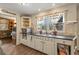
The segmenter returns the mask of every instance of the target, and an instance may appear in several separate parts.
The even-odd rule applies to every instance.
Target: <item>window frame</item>
[[[63,30],[57,30],[58,33],[64,33],[65,29],[65,23],[64,25],[65,21],[65,13],[59,13],[56,15],[60,15],[58,16],[63,15],[63,23],[62,21],[63,25]],[[41,18],[37,19],[37,22],[41,21],[40,20],[40,19],[44,21],[43,17],[46,17],[44,16]],[[49,25],[47,28],[49,30],[44,30],[47,31],[47,32],[52,30],[49,29]],[[37,30],[39,30],[38,27],[38,23],[37,26]],[[50,16],[49,14],[48,16]],[[53,15],[52,17],[54,17]],[[45,29],[41,29],[43,30]]]

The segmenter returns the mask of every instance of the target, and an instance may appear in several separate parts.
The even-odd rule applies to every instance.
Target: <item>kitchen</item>
[[[22,16],[18,14],[16,16],[17,21],[16,19],[17,24],[16,27],[17,27],[16,32],[16,46],[20,44],[22,44],[26,46],[27,48],[27,46],[32,49],[36,50],[36,51],[44,53],[48,55],[74,55],[79,53],[78,50],[79,52],[79,41],[78,37],[79,33],[79,27],[78,29],[79,22],[78,18],[79,14],[79,5],[77,4],[72,4],[74,3],[69,4],[59,3],[61,4],[49,3],[38,3],[34,4],[32,3],[29,3],[25,4],[20,4],[22,5],[18,4],[21,6],[23,6],[27,5],[28,10],[27,11],[27,15],[22,15]],[[6,7],[10,4],[1,4],[2,6],[7,5],[4,7]],[[33,9],[32,11],[30,10],[28,14],[28,11],[29,9]],[[37,12],[35,9],[35,8],[39,10]],[[49,6],[51,7],[46,9],[46,7],[49,7]],[[28,7],[32,7],[33,8],[28,8]],[[44,10],[42,9],[45,8]],[[16,3],[15,5],[17,5]]]

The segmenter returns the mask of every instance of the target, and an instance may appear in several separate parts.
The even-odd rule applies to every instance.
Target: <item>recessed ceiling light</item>
[[[41,11],[41,9],[38,9],[38,11]]]
[[[57,4],[53,3],[52,6],[55,6]]]
[[[22,3],[22,5],[26,5],[26,3]]]

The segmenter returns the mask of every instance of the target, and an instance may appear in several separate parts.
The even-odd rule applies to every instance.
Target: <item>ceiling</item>
[[[0,3],[0,8],[8,10],[14,11],[22,15],[33,15],[43,11],[49,10],[49,9],[61,6],[66,5],[66,3],[55,3],[57,4],[49,3],[28,3],[24,4],[20,3]],[[38,10],[39,9],[41,10]]]

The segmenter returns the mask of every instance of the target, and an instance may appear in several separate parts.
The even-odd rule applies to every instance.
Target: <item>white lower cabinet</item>
[[[42,37],[38,37],[37,35],[35,42],[35,49],[36,49],[42,52],[47,54],[52,55],[54,54],[54,43],[52,38]]]
[[[32,47],[30,48],[34,48],[34,40],[32,39],[32,35],[27,35],[27,46]]]
[[[55,39],[56,38],[42,37],[43,36],[27,35],[25,38],[23,38],[20,40],[20,43],[23,43],[25,45],[34,49],[38,50],[39,51],[50,55],[56,55],[60,53],[58,52],[60,49],[59,47],[62,47],[58,45],[63,45],[63,46],[67,46],[68,47],[68,49],[65,50],[67,50],[70,51],[70,54],[72,54],[73,56],[74,52],[73,51],[74,51],[74,44],[73,44],[76,41],[62,40],[62,39]],[[69,48],[69,47],[71,47]],[[70,49],[70,50],[69,50]],[[69,54],[69,53],[68,54]]]
[[[51,55],[55,54],[54,53],[54,47],[53,49],[54,45],[54,42],[52,40],[54,39],[50,38],[46,38],[46,40],[44,40],[44,48],[43,46],[44,50],[43,49],[44,53]]]
[[[27,35],[27,43],[28,41],[27,46],[29,46],[30,48],[31,42],[31,35]]]
[[[37,50],[44,53],[51,55],[55,54],[54,53],[54,42],[52,38],[43,37],[39,36],[27,35],[27,39],[22,39],[21,42],[22,43],[27,46]]]
[[[42,51],[42,42],[41,38],[37,36],[35,42],[35,49],[41,51]]]
[[[22,39],[21,42],[22,44],[27,45],[28,41],[27,43],[27,39]]]
[[[21,34],[20,44],[21,43],[25,45],[27,45],[27,39],[25,35],[24,39]]]

